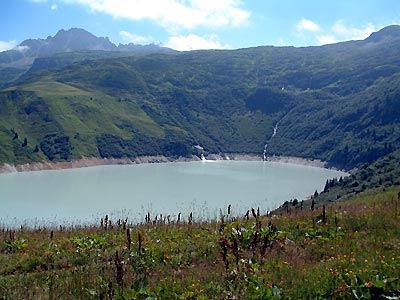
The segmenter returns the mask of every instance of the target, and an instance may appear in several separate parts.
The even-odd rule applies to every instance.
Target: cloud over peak
[[[23,53],[29,50],[30,47],[28,46],[24,46],[18,45],[20,46],[16,46],[16,47],[12,49],[17,51]]]

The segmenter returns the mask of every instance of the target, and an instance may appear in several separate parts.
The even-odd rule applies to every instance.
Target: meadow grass
[[[297,207],[285,212],[261,216],[257,210],[251,209],[241,217],[231,215],[229,207],[216,221],[194,221],[188,216],[173,220],[168,216],[147,216],[142,224],[131,224],[126,220],[109,220],[108,215],[100,221],[98,226],[45,228],[11,230],[3,228],[0,237],[0,299],[398,299],[400,292],[400,186],[389,190],[364,193],[342,202],[315,209]]]

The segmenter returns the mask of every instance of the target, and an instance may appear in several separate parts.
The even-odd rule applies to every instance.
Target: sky
[[[82,28],[100,37],[108,37],[114,44],[158,44],[181,51],[203,49],[234,49],[266,45],[279,46],[294,46],[298,47],[324,45],[343,41],[364,39],[372,33],[386,26],[400,23],[400,0],[0,0],[0,51],[11,49],[27,39],[47,38],[55,35],[59,29]]]

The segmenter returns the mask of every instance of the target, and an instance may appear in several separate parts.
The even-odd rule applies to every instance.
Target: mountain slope
[[[24,160],[78,158],[82,156],[123,157],[152,154],[187,155],[191,153],[194,145],[200,144],[210,152],[241,152],[262,154],[266,142],[268,155],[289,155],[323,159],[336,166],[348,168],[376,160],[400,147],[399,117],[400,97],[400,26],[392,26],[373,34],[364,41],[355,41],[319,47],[298,48],[261,47],[227,51],[200,51],[127,57],[102,58],[63,64],[61,68],[33,70],[22,77],[11,87],[0,92],[0,100],[3,107],[0,124],[0,140],[4,150],[0,157],[1,162],[20,162]],[[26,135],[29,146],[39,145],[35,156],[22,155],[14,144]],[[20,139],[14,139],[16,131]],[[82,55],[72,53],[71,57]]]

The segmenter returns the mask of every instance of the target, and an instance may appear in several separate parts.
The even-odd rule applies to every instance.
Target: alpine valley
[[[306,48],[264,46],[246,49],[179,52],[156,45],[114,45],[106,38],[98,38],[82,29],[61,30],[52,38],[25,41],[14,49],[0,53],[0,167],[37,162],[69,165],[81,159],[125,161],[151,156],[173,159],[214,154],[251,154],[272,159],[274,155],[320,160],[333,167],[352,171],[349,176],[326,180],[323,191],[315,191],[309,202],[298,198],[287,201],[271,213],[253,208],[237,214],[233,204],[219,210],[219,217],[209,221],[198,220],[189,212],[154,214],[150,207],[141,223],[107,214],[94,225],[45,224],[33,227],[17,224],[14,229],[0,223],[0,299],[253,299],[400,299],[400,26],[389,26],[363,40]],[[3,174],[5,179],[28,175],[47,175],[11,184],[7,180],[0,191],[0,198],[7,198],[7,190],[23,192],[9,215],[45,204],[43,210],[56,211],[54,207],[81,209],[86,205],[93,214],[104,203],[120,210],[119,198],[138,208],[146,206],[136,204],[140,194],[133,183],[141,184],[140,180],[127,176],[100,176],[95,185],[81,179],[82,186],[96,186],[115,178],[107,200],[100,201],[91,193],[83,193],[83,200],[58,200],[63,191],[46,179],[54,177],[50,171],[31,174]],[[179,194],[185,188],[191,192],[194,186],[219,194],[198,180],[187,186],[179,178],[190,177],[190,172],[177,177],[167,173],[177,184]],[[50,195],[48,203],[32,196],[32,188],[44,182],[43,192]],[[119,178],[127,178],[128,193],[117,197],[113,191],[121,187]],[[169,186],[153,179],[146,189],[166,191]],[[206,176],[196,168],[196,172],[219,186],[218,177]],[[76,190],[76,184],[60,180],[67,190]],[[269,163],[260,163],[263,174],[270,172]],[[151,178],[153,173],[142,172],[136,177]],[[298,175],[280,189],[291,188]],[[227,189],[238,183],[229,176]],[[6,200],[1,199],[1,210],[7,212]],[[204,168],[219,163],[198,162]],[[256,179],[237,173],[246,179],[245,184]],[[259,186],[268,186],[265,179]]]
[[[265,147],[267,155],[292,156],[323,160],[332,166],[349,169],[372,163],[400,148],[400,26],[392,25],[372,34],[365,40],[302,48],[266,46],[234,50],[215,50],[179,52],[156,45],[115,45],[106,38],[99,38],[82,29],[61,30],[52,38],[25,41],[13,50],[0,53],[1,83],[0,98],[0,163],[19,164],[38,161],[66,161],[83,157],[132,158],[145,155],[188,156],[196,152],[195,145],[201,145],[207,153],[247,153],[262,156]]]

